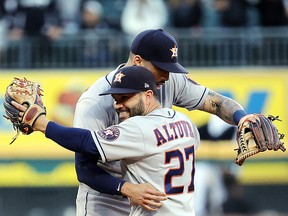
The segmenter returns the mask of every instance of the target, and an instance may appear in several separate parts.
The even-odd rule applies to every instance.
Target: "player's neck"
[[[160,109],[161,107],[160,103],[155,103],[151,104],[151,105],[147,110],[146,114],[145,115],[157,109]]]

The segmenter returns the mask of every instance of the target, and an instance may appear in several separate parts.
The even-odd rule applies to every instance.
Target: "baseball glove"
[[[33,133],[33,124],[40,115],[46,115],[46,109],[43,104],[41,98],[42,94],[42,90],[40,87],[40,85],[34,82],[30,81],[25,78],[24,79],[14,78],[14,79],[7,88],[5,95],[5,99],[3,103],[5,109],[6,115],[3,115],[4,117],[12,122],[15,131],[16,129],[17,133],[13,138],[12,142],[10,144],[14,142],[21,132],[26,135]],[[12,100],[27,107],[26,111],[24,113],[22,117],[19,114],[20,111],[11,104]]]
[[[272,150],[276,151],[280,149],[284,152],[286,149],[283,142],[280,141],[283,139],[284,135],[279,133],[276,127],[272,122],[276,120],[282,121],[277,117],[270,115],[267,117],[261,114],[251,114],[246,116],[241,119],[238,125],[237,136],[237,143],[239,148],[234,150],[237,150],[237,155],[235,159],[235,163],[240,166],[244,163],[245,159],[261,152],[268,150]]]

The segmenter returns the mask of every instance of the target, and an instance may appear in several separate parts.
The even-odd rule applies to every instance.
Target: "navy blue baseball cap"
[[[138,93],[144,91],[151,90],[156,93],[157,89],[155,79],[151,71],[141,66],[128,66],[120,69],[116,72],[113,78],[113,81],[110,89],[98,95],[100,95],[100,96],[104,95],[113,94],[123,94]]]
[[[178,63],[178,45],[175,39],[168,33],[161,29],[154,30],[150,29],[151,30],[146,30],[138,34],[134,39],[130,48],[130,51],[134,54],[139,55],[146,60],[151,62],[154,65],[162,70],[174,73],[189,73],[182,65]]]

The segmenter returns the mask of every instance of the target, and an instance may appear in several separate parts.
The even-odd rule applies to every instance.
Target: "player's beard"
[[[136,116],[140,115],[139,116],[143,115],[145,110],[144,105],[144,103],[141,97],[139,101],[134,107],[133,106],[130,110],[130,117]]]
[[[119,117],[119,121],[121,122],[131,117],[139,115],[143,115],[145,110],[144,107],[144,103],[142,99],[143,98],[140,98],[138,103],[133,107],[129,109],[127,107],[125,110],[121,109],[123,110],[117,110],[117,112]]]

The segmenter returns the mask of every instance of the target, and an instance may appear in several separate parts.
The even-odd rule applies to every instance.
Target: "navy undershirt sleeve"
[[[99,156],[99,153],[97,148],[95,144],[90,131],[86,129],[75,128],[62,126],[57,124],[57,123],[50,121],[47,126],[46,129],[45,136],[50,139],[67,149],[75,152],[79,152],[83,153],[92,154],[98,156]]]
[[[234,112],[233,116],[233,120],[236,125],[238,124],[241,118],[247,115],[247,113],[243,110],[238,110]]]

